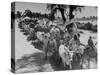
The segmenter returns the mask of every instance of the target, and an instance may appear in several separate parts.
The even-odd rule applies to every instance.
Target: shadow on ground
[[[44,57],[44,54],[42,53],[34,53],[36,54],[26,55],[22,57],[22,58],[17,60],[16,63],[16,71],[22,69],[26,68],[28,66],[29,69],[32,68],[38,67],[38,71],[41,72],[46,71],[56,71],[54,70],[58,71],[65,70],[68,68],[64,68],[62,65],[62,63],[55,60],[55,56],[54,55],[50,57],[48,57],[50,58],[46,60]],[[30,66],[30,67],[29,68],[29,66]],[[48,69],[49,70],[47,70],[47,69]],[[33,72],[34,72],[34,71],[33,70]]]
[[[27,68],[27,70],[30,70],[26,72],[35,72],[33,71],[38,72],[42,72],[46,71],[44,72],[51,71],[59,71],[70,70],[68,65],[67,67],[66,65],[66,68],[64,68],[62,64],[61,59],[57,59],[56,61],[55,57],[55,53],[51,56],[47,58],[49,59],[45,59],[44,53],[43,52],[39,52],[37,53],[25,55],[20,59],[19,58],[16,62],[16,71],[19,70]],[[74,57],[73,59],[72,66],[73,66],[72,70],[78,70],[83,68],[80,66],[80,60],[76,61]],[[37,70],[32,70],[35,69]]]

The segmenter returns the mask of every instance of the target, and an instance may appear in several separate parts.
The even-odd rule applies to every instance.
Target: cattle
[[[97,60],[96,56],[97,58],[96,46],[95,48],[96,44],[92,49],[90,46],[86,45],[82,54],[82,61],[80,62],[83,69],[86,68],[88,69],[92,67],[96,67],[92,65],[96,64]],[[91,61],[94,60],[96,61]],[[91,63],[92,63],[92,64],[91,65]]]
[[[73,59],[74,51],[70,51],[68,47],[65,47],[62,43],[59,48],[59,55],[62,61],[64,67],[66,67],[67,64],[70,68],[71,70],[72,68],[71,62],[73,61]]]

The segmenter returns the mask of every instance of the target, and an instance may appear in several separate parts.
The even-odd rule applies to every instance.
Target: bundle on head
[[[66,26],[68,32],[72,32],[72,29],[74,25],[74,23],[71,23],[67,25]]]

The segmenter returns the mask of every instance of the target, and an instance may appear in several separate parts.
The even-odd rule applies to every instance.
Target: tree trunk
[[[60,9],[62,8],[58,9],[60,10],[62,17],[62,18],[65,24],[66,19],[64,13],[64,9]]]

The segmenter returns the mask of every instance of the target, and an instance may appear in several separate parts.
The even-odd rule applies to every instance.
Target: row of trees
[[[23,14],[21,13],[23,12],[17,11],[17,12],[15,16],[17,17],[15,18],[21,18],[22,17],[23,18],[27,16],[27,17],[32,18],[49,18],[49,15],[45,13],[46,14],[42,14],[37,12],[30,12],[32,11],[28,9],[27,8]]]
[[[79,29],[90,30],[90,31],[97,32],[97,25],[93,25],[93,24],[89,22],[85,23],[76,22],[76,24]]]
[[[65,12],[68,7],[69,11],[68,9],[69,13],[69,14],[66,15],[69,17],[69,21],[73,19],[75,15],[75,14],[72,13],[75,12],[80,11],[81,13],[83,6],[71,5],[67,5],[53,4],[47,4],[47,9],[51,12],[49,14],[45,14],[47,13],[42,14],[38,12],[32,12],[32,11],[28,9],[27,8],[23,14],[21,13],[23,12],[17,11],[16,16],[16,18],[20,18],[23,17],[23,18],[27,16],[31,18],[47,18],[52,21],[55,19],[55,15],[57,11],[58,10],[61,14],[63,21],[64,24],[66,21]]]

